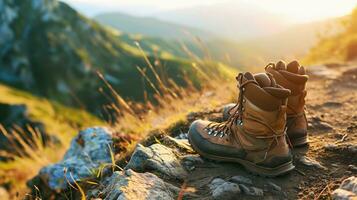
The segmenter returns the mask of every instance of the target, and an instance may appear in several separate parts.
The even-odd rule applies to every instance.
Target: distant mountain
[[[288,25],[283,16],[267,12],[267,11],[249,3],[249,1],[242,0],[236,1],[227,1],[210,5],[198,6],[167,11],[155,14],[152,16],[159,19],[175,23],[198,28],[204,30],[209,31],[219,36],[222,36],[230,39],[237,40],[265,36],[277,33],[285,29]]]
[[[36,94],[50,98],[68,105],[85,107],[93,112],[102,105],[105,99],[97,89],[103,85],[95,73],[98,69],[104,76],[123,97],[133,100],[140,101],[144,99],[144,85],[143,78],[136,67],[146,67],[147,65],[144,59],[133,43],[121,39],[123,35],[117,32],[104,27],[80,14],[66,4],[55,0],[1,0],[0,5],[0,81]],[[193,68],[190,61],[171,57],[161,60],[166,65],[163,70],[167,76],[179,85],[185,87],[187,78],[198,88],[202,83],[199,76]],[[204,68],[208,74],[217,72],[221,67],[213,67]],[[153,90],[147,87],[149,98],[153,94]],[[147,75],[151,78],[155,76],[148,71]],[[149,55],[149,59],[153,62],[155,57]]]
[[[157,18],[145,17],[136,17],[121,13],[117,12],[112,13],[105,13],[95,16],[94,19],[102,24],[107,25],[122,31],[126,33],[133,34],[142,34],[146,36],[157,37],[164,39],[190,39],[190,34],[202,38],[200,39],[205,39],[214,37],[215,36],[207,31],[203,31],[196,28],[190,27],[156,19]]]
[[[338,19],[329,19],[329,20],[293,25],[280,32],[265,36],[251,39],[247,39],[235,40],[222,37],[211,38],[200,42],[193,38],[180,43],[179,41],[163,39],[158,37],[147,37],[143,36],[139,37],[132,35],[123,34],[119,36],[121,40],[131,43],[138,41],[142,44],[143,48],[150,52],[154,46],[159,55],[175,57],[188,58],[187,53],[182,48],[182,44],[185,44],[188,49],[189,49],[198,56],[202,57],[207,56],[207,51],[212,60],[221,61],[241,69],[248,67],[265,65],[268,62],[280,59],[298,59],[304,57],[312,46],[319,40],[320,33],[332,32],[336,32],[340,30],[334,25],[338,24]]]

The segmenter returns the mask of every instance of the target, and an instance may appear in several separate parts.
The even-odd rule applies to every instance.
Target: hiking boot
[[[281,85],[281,86],[290,90],[291,94],[288,99],[287,110],[287,134],[289,138],[291,145],[295,147],[304,145],[308,143],[307,138],[307,122],[305,112],[304,113],[306,91],[305,87],[308,77],[304,68],[296,61],[291,62],[287,65],[282,61],[280,61],[276,64],[271,63],[267,65],[265,69],[268,73],[272,74],[277,84]],[[234,104],[229,104],[223,107],[223,119],[227,120],[229,117],[235,110]]]
[[[190,125],[189,134],[189,141],[193,148],[202,156],[213,160],[235,162],[240,163],[248,170],[254,173],[266,176],[275,176],[286,173],[295,168],[292,162],[292,156],[286,140],[286,133],[285,129],[286,119],[287,99],[291,92],[277,85],[271,75],[264,73],[253,75],[248,72],[246,73],[240,73],[237,77],[239,92],[240,90],[238,101],[234,108],[235,112],[231,114],[227,121],[219,123],[201,120],[197,120]]]
[[[277,83],[283,87],[288,89],[291,91],[291,95],[288,97],[287,112],[287,133],[289,137],[290,141],[293,146],[299,146],[304,145],[308,143],[307,138],[307,121],[305,113],[305,98],[307,93],[305,89],[306,84],[308,77],[306,74],[305,68],[296,61],[291,62],[286,66],[284,62],[280,61],[275,65],[270,63],[266,68],[266,72],[271,73],[274,77]]]

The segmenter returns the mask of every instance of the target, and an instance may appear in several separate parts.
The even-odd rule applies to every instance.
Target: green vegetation
[[[306,56],[305,62],[309,63],[328,62],[349,61],[353,60],[357,58],[357,8],[355,8],[352,13],[348,16],[340,20],[340,22],[343,27],[343,31],[336,34],[327,36],[321,39],[321,41],[313,48],[311,50],[307,57]]]
[[[11,192],[19,191],[23,191],[26,187],[25,183],[31,178],[38,173],[39,169],[44,166],[60,160],[68,147],[69,143],[73,136],[77,134],[79,130],[89,126],[104,125],[105,123],[101,120],[85,111],[73,108],[69,108],[60,104],[31,94],[2,84],[0,84],[0,95],[1,93],[0,103],[15,104],[22,104],[27,107],[28,115],[32,120],[41,122],[45,127],[47,133],[57,138],[59,141],[43,146],[42,139],[39,134],[34,133],[33,143],[22,136],[23,140],[20,140],[20,150],[23,155],[16,155],[9,152],[2,152],[1,156],[8,153],[11,159],[4,162],[0,161],[0,185],[5,185],[11,188]],[[6,130],[9,139],[15,136],[23,135],[22,130],[14,131]],[[0,124],[0,134],[6,134],[2,128]]]
[[[145,100],[154,101],[154,90],[146,86],[142,76],[137,67],[139,67],[145,71],[147,64],[138,48],[132,41],[124,40],[119,32],[104,27],[94,21],[83,16],[64,3],[52,0],[44,0],[42,4],[37,5],[36,1],[6,0],[5,5],[16,17],[6,24],[15,36],[6,41],[8,48],[0,54],[1,58],[0,63],[3,69],[0,73],[0,81],[62,103],[69,106],[84,108],[99,116],[102,105],[109,102],[98,90],[103,86],[101,81],[96,74],[98,70],[118,93],[126,100],[143,102]],[[157,56],[151,51],[148,55],[148,59],[153,63],[162,63],[162,65],[155,65],[157,71],[161,71],[163,75],[169,77],[178,87],[187,87],[191,81],[196,88],[201,88],[205,83],[202,78],[192,66],[192,61],[186,58],[179,58],[172,56],[170,52],[163,51]],[[207,65],[196,65],[202,70],[212,75],[224,70],[225,66],[211,62]],[[146,69],[148,78],[154,80],[154,74]],[[146,44],[144,50],[149,50]],[[173,87],[168,83],[166,87]]]

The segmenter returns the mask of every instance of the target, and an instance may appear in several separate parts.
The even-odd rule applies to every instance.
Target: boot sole
[[[295,167],[291,161],[288,162],[273,168],[269,168],[260,166],[248,161],[238,158],[224,157],[208,154],[203,152],[198,148],[195,145],[192,141],[190,134],[188,138],[191,145],[194,150],[202,156],[206,158],[218,161],[229,162],[239,163],[241,165],[248,171],[253,172],[251,173],[267,177],[274,177],[285,174],[293,170]]]
[[[304,146],[308,144],[307,136],[306,136],[292,140],[291,141],[292,146],[295,147],[299,147]]]

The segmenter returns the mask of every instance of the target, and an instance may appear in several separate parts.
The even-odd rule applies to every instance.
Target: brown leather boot
[[[305,68],[296,61],[291,62],[286,66],[284,62],[280,61],[275,65],[271,64],[267,65],[266,72],[271,73],[274,77],[277,83],[283,87],[288,89],[292,92],[288,99],[287,112],[287,133],[289,137],[291,143],[294,147],[303,145],[307,144],[307,122],[305,112],[304,110],[305,106],[305,98],[307,93],[305,89],[306,84],[308,77],[306,74]]]
[[[201,120],[197,120],[190,125],[189,134],[189,140],[193,148],[201,155],[210,159],[221,161],[238,162],[251,172],[266,176],[275,176],[286,173],[294,168],[292,161],[292,156],[286,140],[286,133],[285,129],[286,119],[287,99],[290,94],[290,91],[279,86],[275,82],[272,76],[265,73],[253,75],[248,72],[244,74],[240,73],[237,78],[240,92],[235,111],[226,122],[218,123]]]
[[[306,93],[305,86],[308,79],[304,67],[299,65],[298,61],[293,61],[286,66],[283,61],[280,61],[276,64],[271,63],[266,66],[266,72],[272,74],[277,83],[283,87],[291,90],[291,94],[288,99],[287,118],[287,134],[292,146],[295,147],[307,144],[307,122],[304,110],[305,104],[305,99]],[[223,113],[223,119],[227,120],[229,117],[235,110],[234,104],[229,104],[224,106]]]

